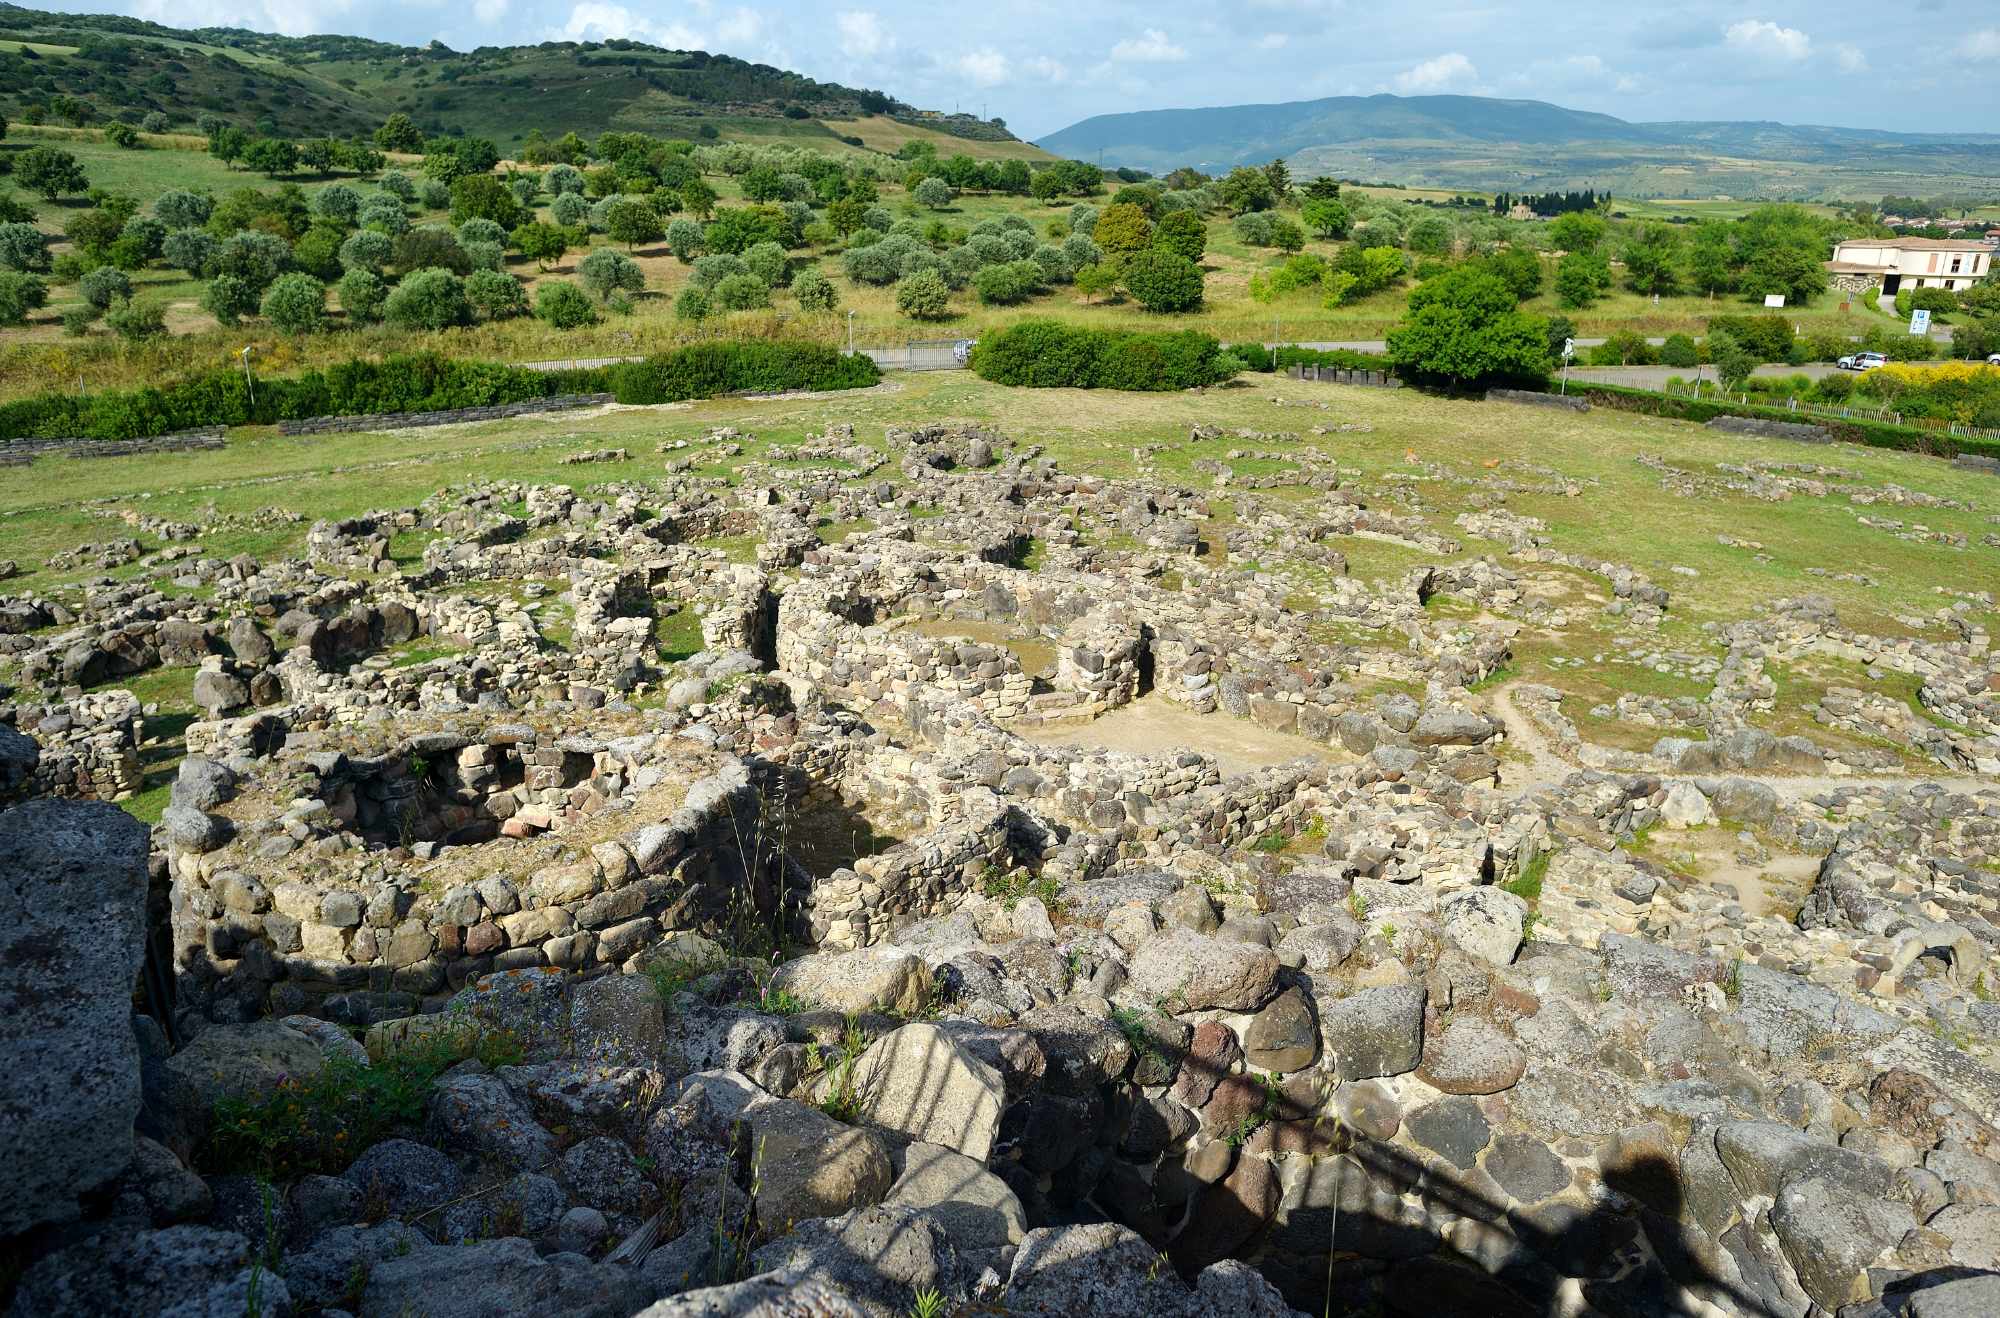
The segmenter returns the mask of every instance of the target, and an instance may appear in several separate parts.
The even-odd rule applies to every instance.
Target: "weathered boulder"
[[[935,1293],[952,1309],[963,1303],[968,1290],[956,1250],[938,1223],[913,1209],[873,1204],[833,1218],[811,1221],[754,1253],[751,1264],[761,1272],[793,1282],[822,1281],[854,1300],[877,1318],[903,1318],[916,1309],[919,1293]]]
[[[9,1170],[10,1192],[0,1200],[0,1237],[78,1216],[77,1199],[121,1173],[133,1155],[133,1123],[140,1106],[140,1055],[131,1024],[131,994],[143,958],[148,838],[146,825],[110,804],[43,800],[0,812],[0,855],[6,856],[7,880],[0,887],[0,1051],[0,1154]]]
[[[721,1121],[745,1121],[758,1162],[755,1197],[759,1221],[770,1231],[783,1231],[787,1225],[818,1217],[830,1217],[882,1200],[893,1184],[893,1168],[880,1136],[843,1124],[804,1104],[771,1096],[736,1072],[708,1072],[689,1077],[683,1089],[682,1102],[691,1091],[699,1089]]]
[[[269,1020],[240,1025],[218,1025],[207,1028],[165,1064],[165,1095],[172,1119],[173,1141],[184,1150],[191,1149],[206,1132],[214,1104],[223,1098],[273,1093],[286,1078],[309,1078],[325,1065],[325,1055],[319,1045],[301,1033]]]
[[[1417,1070],[1418,1078],[1447,1094],[1476,1095],[1496,1093],[1512,1087],[1526,1070],[1526,1052],[1495,1025],[1478,1017],[1460,1016],[1425,1043],[1421,1065]]]
[[[934,1144],[914,1143],[902,1154],[902,1170],[883,1203],[917,1210],[939,1222],[960,1250],[998,1249],[1019,1243],[1026,1231],[1026,1215],[1018,1198],[1005,1182],[965,1155]]]
[[[1028,1233],[1015,1255],[1006,1293],[1008,1310],[1016,1314],[1091,1315],[1095,1318],[1160,1318],[1185,1312],[1189,1295],[1175,1272],[1135,1231],[1113,1223],[1043,1228]]]
[[[245,1277],[251,1262],[251,1247],[241,1234],[194,1225],[180,1225],[158,1230],[101,1233],[39,1259],[21,1276],[10,1311],[11,1316],[160,1314],[184,1306],[199,1314],[230,1312],[209,1303]],[[250,1318],[282,1318],[291,1308],[282,1280],[267,1271],[263,1274],[262,1305],[250,1306],[237,1294],[232,1311]]]
[[[1438,907],[1439,924],[1444,935],[1465,951],[1495,965],[1508,965],[1521,945],[1527,906],[1521,898],[1496,887],[1483,886],[1463,890],[1443,898]]]
[[[1806,1292],[1826,1310],[1835,1310],[1868,1294],[1867,1271],[1882,1253],[1896,1245],[1916,1223],[1909,1209],[1903,1204],[1858,1195],[1849,1187],[1811,1177],[1797,1180],[1779,1193],[1770,1212],[1771,1227]]]
[[[431,1318],[480,1318],[499,1314],[558,1313],[583,1318],[624,1318],[643,1307],[647,1298],[630,1272],[614,1265],[593,1263],[577,1254],[561,1253],[543,1258],[526,1239],[506,1238],[467,1246],[425,1248],[377,1262],[369,1273],[359,1309],[359,1318],[399,1318],[416,1313]]]
[[[1130,959],[1129,978],[1119,996],[1151,1004],[1159,1001],[1175,1013],[1212,1009],[1248,1011],[1259,1007],[1273,995],[1280,965],[1269,947],[1208,937],[1184,928],[1173,928],[1144,943]]]
[[[1327,1055],[1343,1081],[1400,1075],[1415,1069],[1422,1057],[1425,992],[1421,986],[1404,984],[1369,988],[1331,1001],[1320,999],[1320,1020]]]
[[[343,1177],[362,1191],[364,1198],[379,1203],[390,1212],[399,1216],[435,1210],[458,1193],[464,1178],[451,1159],[434,1148],[405,1139],[391,1139],[368,1148],[346,1170]]]
[[[829,1010],[848,1014],[876,1011],[889,1011],[914,1014],[920,1011],[930,991],[930,971],[921,958],[894,946],[882,945],[858,951],[810,954],[778,967],[772,986]]]
[[[917,1023],[904,1026],[878,1039],[857,1060],[850,1075],[859,1119],[923,1142],[943,1146],[981,1163],[988,1157],[1007,1095],[1000,1071],[971,1055],[935,1025]]]

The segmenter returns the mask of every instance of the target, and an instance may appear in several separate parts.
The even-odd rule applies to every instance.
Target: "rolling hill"
[[[925,112],[881,91],[820,82],[796,73],[707,52],[667,50],[632,41],[558,42],[457,52],[435,43],[418,49],[337,34],[292,38],[237,28],[178,29],[124,16],[51,13],[0,3],[0,114],[17,121],[74,122],[73,110],[92,123],[162,114],[173,128],[190,129],[204,114],[284,137],[367,133],[392,112],[405,112],[427,132],[486,136],[508,151],[537,128],[552,138],[572,129],[587,136],[613,129],[676,136],[759,140],[786,139],[835,149],[922,138],[976,156],[1042,156],[991,121]]]
[[[1636,122],[1536,101],[1460,96],[1401,97],[1383,94],[1288,103],[1132,112],[1091,117],[1036,142],[1056,154],[1157,171],[1185,165],[1211,172],[1286,157],[1297,173],[1390,179],[1413,186],[1537,191],[1595,186],[1628,196],[1713,194],[1865,196],[1910,189],[2000,191],[2000,134],[1914,134],[1762,122],[1704,121]]]

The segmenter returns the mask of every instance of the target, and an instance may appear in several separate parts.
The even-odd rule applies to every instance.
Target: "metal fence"
[[[855,351],[868,356],[885,370],[925,371],[967,369],[970,348],[974,340],[958,338],[954,339],[912,340],[899,347],[860,348]]]

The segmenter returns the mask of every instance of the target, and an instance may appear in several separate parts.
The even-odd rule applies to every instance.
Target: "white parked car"
[[[1985,359],[1987,364],[1996,366],[2000,366],[2000,353],[1995,353],[1990,355]]]
[[[1835,362],[1839,369],[1859,371],[1865,371],[1883,366],[1888,362],[1886,356],[1880,352],[1868,351],[1841,357]]]

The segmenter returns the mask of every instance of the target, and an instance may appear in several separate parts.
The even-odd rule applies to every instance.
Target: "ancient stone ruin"
[[[90,552],[142,572],[0,601],[0,641],[16,683],[0,733],[1,848],[8,854],[4,1134],[21,1189],[1,1212],[19,1264],[10,1313],[861,1315],[1019,1313],[1206,1318],[1304,1314],[2000,1314],[2000,1010],[2000,667],[1970,624],[1943,640],[1857,633],[1811,594],[1777,601],[1730,626],[1723,661],[1681,661],[1656,640],[1674,591],[1625,565],[1564,551],[1505,495],[1580,496],[1560,472],[1508,470],[1454,526],[1397,510],[1297,436],[1196,430],[1172,452],[1204,483],[1083,474],[993,429],[943,423],[864,442],[840,425],[715,482],[676,444],[657,479],[606,455],[596,488],[481,482],[309,529],[300,559],[210,558],[192,534]],[[1507,674],[1519,637],[1592,618],[1623,654],[1700,686],[1701,697],[1623,694],[1604,712]],[[1778,662],[1856,660],[1913,679],[1917,705],[1858,688],[1829,692],[1809,733],[1764,730]],[[115,802],[143,791],[158,731],[127,683],[187,669],[197,706],[152,840]],[[1663,480],[1770,490],[1843,477],[1750,467]],[[1727,853],[1682,858],[1658,842],[1725,821]],[[1644,747],[1592,740],[1612,718],[1661,732]],[[1387,549],[1412,566],[1358,574],[1349,558]],[[387,1077],[417,1077],[408,1107],[380,1107]],[[744,436],[712,432],[695,449],[728,455]]]

